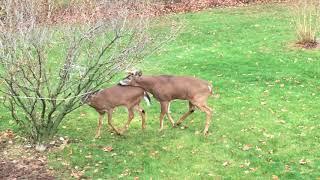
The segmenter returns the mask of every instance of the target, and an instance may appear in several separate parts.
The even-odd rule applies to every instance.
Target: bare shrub
[[[294,4],[294,19],[297,37],[297,43],[303,45],[304,47],[311,48],[317,45],[317,35],[319,32],[320,5],[320,1],[316,0],[297,0]]]
[[[115,74],[140,62],[145,56],[150,54],[169,38],[168,33],[176,34],[172,32],[155,34],[149,34],[149,18],[147,14],[143,13],[144,3],[135,4],[135,8],[130,8],[128,1],[118,1],[106,0],[89,6],[96,8],[103,8],[107,11],[108,16],[98,18],[94,13],[86,16],[81,23],[76,23],[50,26],[47,22],[51,22],[51,7],[45,8],[38,6],[37,1],[31,0],[3,0],[4,15],[0,22],[0,79],[2,83],[0,89],[6,100],[4,105],[10,110],[12,117],[33,142],[44,143],[56,133],[60,124],[67,114],[81,106],[80,97],[86,93],[99,88],[110,80]],[[44,4],[49,7],[55,4]]]

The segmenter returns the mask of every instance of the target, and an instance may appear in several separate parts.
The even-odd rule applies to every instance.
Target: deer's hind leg
[[[176,124],[177,126],[181,125],[182,122],[190,115],[195,111],[195,105],[193,105],[189,100],[189,108],[188,112],[187,112],[180,118]]]
[[[123,133],[128,130],[129,126],[131,122],[134,117],[133,107],[129,107],[127,108],[128,110],[128,119],[124,126],[122,131],[120,132]]]
[[[192,103],[203,112],[207,113],[206,114],[206,121],[204,131],[203,130],[204,135],[207,135],[208,134],[208,130],[211,122],[212,114],[212,110],[211,108],[207,106],[206,99],[202,99],[200,102],[200,100],[193,102]]]
[[[121,135],[121,133],[113,126],[112,121],[112,115],[113,109],[111,109],[107,111],[108,117],[108,124],[111,128],[116,134]]]

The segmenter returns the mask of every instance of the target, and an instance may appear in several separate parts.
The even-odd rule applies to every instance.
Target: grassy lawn
[[[186,24],[177,38],[166,46],[164,50],[147,59],[139,66],[145,74],[161,74],[190,75],[211,81],[217,95],[209,100],[209,104],[215,111],[210,129],[210,135],[206,138],[200,132],[204,129],[205,114],[197,111],[185,121],[186,129],[170,128],[169,121],[165,118],[165,130],[159,134],[159,103],[153,99],[152,107],[142,103],[147,113],[147,129],[142,132],[140,118],[137,113],[126,135],[121,137],[108,133],[105,123],[101,139],[94,139],[98,115],[92,108],[85,106],[68,116],[58,132],[59,136],[67,136],[75,141],[62,150],[49,153],[50,165],[64,177],[70,177],[66,170],[70,168],[85,172],[85,176],[92,178],[111,179],[140,177],[140,179],[213,179],[221,178],[230,179],[270,179],[276,176],[282,179],[320,179],[320,133],[319,129],[320,107],[320,52],[315,50],[302,50],[292,46],[295,37],[289,9],[284,5],[259,5],[255,6],[207,10],[195,13],[177,15],[185,20]],[[172,116],[177,120],[188,108],[185,101],[176,101],[171,104]],[[118,109],[114,115],[114,122],[119,126],[126,122],[127,114],[124,109]],[[102,149],[106,146],[113,146],[113,151],[105,153]],[[1,129],[13,126],[0,121]],[[1,119],[11,118],[4,114]],[[114,79],[115,83],[120,79]]]

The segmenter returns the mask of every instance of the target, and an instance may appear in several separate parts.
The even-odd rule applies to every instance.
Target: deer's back
[[[117,85],[112,87],[104,89],[98,92],[92,100],[90,104],[92,106],[98,110],[104,110],[114,108],[118,106],[129,106],[134,105],[140,102],[140,101],[143,97],[144,93],[143,89],[139,87],[127,86],[123,86]]]
[[[166,100],[181,99],[188,100],[194,98],[194,96],[209,96],[211,93],[211,88],[210,90],[211,84],[210,86],[208,82],[201,79],[196,78],[187,76],[171,76],[164,75],[160,76],[155,77],[158,79],[154,89],[156,89],[155,90],[154,94],[157,99],[162,100]]]

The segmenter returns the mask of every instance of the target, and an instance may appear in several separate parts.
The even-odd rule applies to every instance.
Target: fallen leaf
[[[247,150],[251,149],[251,145],[249,144],[245,144],[242,148],[243,151],[249,151]]]
[[[274,135],[273,134],[263,133],[264,136],[268,138],[273,139],[274,137]]]
[[[251,163],[250,162],[249,160],[245,160],[245,162],[239,166],[241,167],[239,168],[249,167]]]
[[[89,155],[85,156],[85,158],[90,159],[92,158],[92,155]]]
[[[257,146],[256,145],[256,149],[257,151],[261,151],[261,148]]]
[[[272,180],[279,180],[279,177],[275,175],[272,175]]]
[[[276,122],[283,124],[285,124],[287,122],[283,120],[279,120]]]
[[[153,151],[149,153],[151,154],[150,155],[153,157],[157,156],[159,153],[158,151]]]
[[[113,149],[113,147],[111,146],[105,146],[102,150],[106,152],[111,152]]]
[[[298,162],[302,165],[303,165],[307,164],[307,160],[306,159],[302,159]]]
[[[73,177],[77,179],[81,179],[84,174],[84,171],[82,171],[72,170],[71,175]]]
[[[224,167],[225,165],[225,167],[231,164],[230,163],[229,161],[225,161],[223,164]]]
[[[291,169],[289,165],[285,165],[285,171],[287,172],[291,171]]]
[[[246,166],[250,166],[250,164],[251,164],[249,160],[245,160],[245,164]]]
[[[253,172],[255,172],[257,169],[258,168],[248,168]]]

